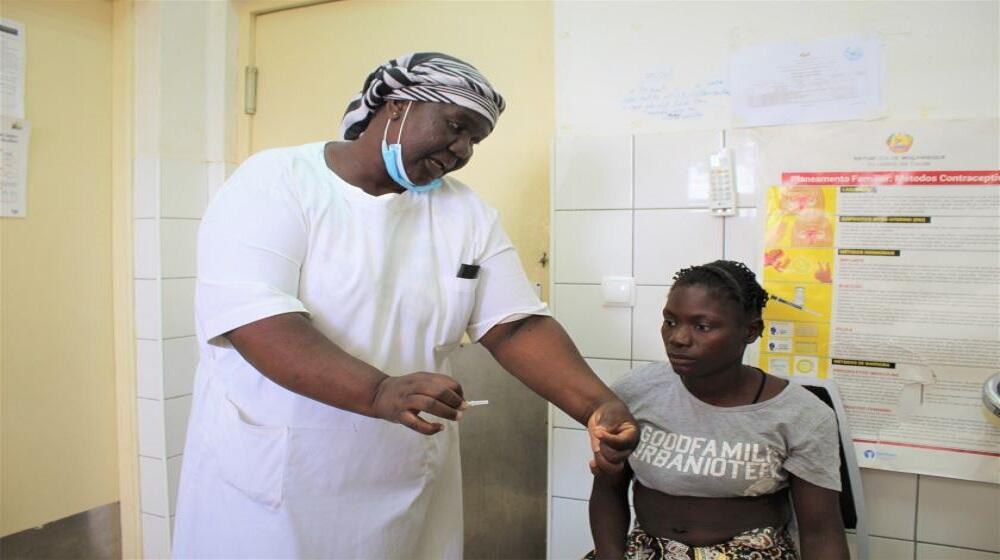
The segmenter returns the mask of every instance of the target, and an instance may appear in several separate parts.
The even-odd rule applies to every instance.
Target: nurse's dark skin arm
[[[587,426],[595,454],[591,467],[604,472],[617,472],[638,442],[637,423],[625,405],[592,371],[560,324],[552,317],[532,315],[524,319],[494,326],[479,341],[505,369],[542,397],[551,402],[582,424]]]
[[[465,407],[461,386],[452,378],[435,373],[418,372],[396,377],[388,375],[349,354],[317,330],[306,316],[298,313],[289,313],[269,317],[237,328],[225,335],[241,355],[262,374],[286,389],[331,406],[364,415],[402,424],[423,434],[432,434],[444,429],[440,423],[428,422],[416,415],[420,412],[426,412],[442,418],[457,420],[461,417],[460,409]]]

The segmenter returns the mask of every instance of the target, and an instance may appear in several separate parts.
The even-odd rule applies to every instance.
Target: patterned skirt
[[[625,560],[795,560],[799,558],[793,542],[786,528],[767,527],[751,529],[735,536],[727,542],[708,546],[690,546],[674,540],[648,535],[637,524],[627,538]],[[595,552],[591,550],[583,560],[596,560]]]

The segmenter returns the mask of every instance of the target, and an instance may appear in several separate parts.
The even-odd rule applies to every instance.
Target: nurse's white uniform
[[[462,558],[462,504],[457,425],[445,420],[446,430],[428,437],[400,425],[339,410],[285,390],[256,371],[220,335],[261,318],[289,312],[308,313],[317,328],[346,351],[389,374],[400,375],[418,371],[447,372],[445,360],[467,330],[473,341],[513,314],[549,314],[529,284],[496,213],[463,184],[450,179],[432,193],[371,196],[339,179],[323,162],[323,143],[266,151],[251,157],[235,172],[208,207],[198,239],[197,326],[201,352],[179,492],[173,552],[176,558]],[[456,277],[462,263],[481,266],[476,280]]]

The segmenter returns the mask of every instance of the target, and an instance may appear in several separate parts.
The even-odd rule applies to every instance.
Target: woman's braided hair
[[[696,285],[702,285],[721,293],[738,304],[748,318],[755,318],[759,317],[769,298],[768,294],[756,280],[756,276],[747,266],[740,262],[724,260],[719,260],[706,264],[682,269],[675,274],[673,287]]]

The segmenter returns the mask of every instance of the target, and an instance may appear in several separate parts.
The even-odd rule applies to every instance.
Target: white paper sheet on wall
[[[845,37],[831,38],[802,43],[769,44],[743,48],[732,57],[730,68],[730,86],[734,121],[737,126],[759,126],[875,118],[884,114],[883,99],[884,61],[881,42],[875,35],[856,35]]]
[[[858,464],[864,467],[998,483],[1000,427],[989,419],[980,399],[981,384],[996,370],[1000,348],[1000,310],[996,288],[1000,265],[1000,137],[996,118],[947,121],[884,121],[741,130],[739,146],[747,147],[751,136],[759,147],[758,181],[776,186],[769,193],[764,231],[764,286],[769,292],[821,313],[819,318],[786,305],[767,305],[761,362],[772,373],[829,377],[839,386],[856,446]]]
[[[0,130],[0,217],[9,217],[22,218],[26,217],[26,198],[28,149],[30,126],[28,122],[18,119],[12,119],[4,117],[2,121],[2,130]]]
[[[0,19],[0,114],[6,117],[20,119],[24,119],[24,87],[26,51],[24,34],[25,30],[23,24],[9,19]]]

